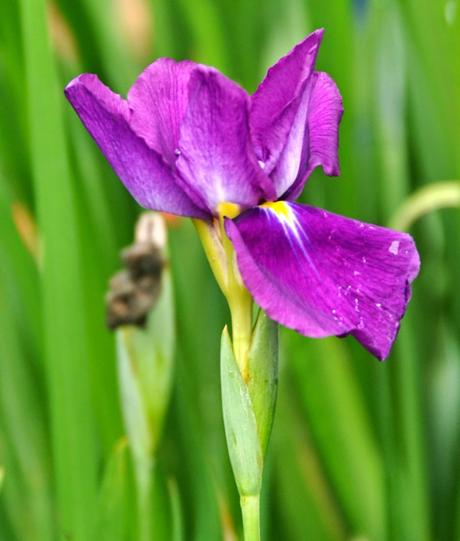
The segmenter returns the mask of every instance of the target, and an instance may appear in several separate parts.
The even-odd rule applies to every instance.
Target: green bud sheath
[[[261,310],[251,338],[248,356],[248,376],[244,380],[235,357],[234,349],[226,326],[223,331],[221,345],[221,377],[223,412],[228,451],[240,497],[246,541],[256,541],[260,539],[259,522],[259,499],[262,483],[264,459],[272,427],[278,386],[278,328]]]
[[[278,359],[279,355],[278,336],[278,325],[266,316],[264,312],[260,309],[252,339],[251,347],[249,353],[249,373],[248,388],[256,420],[259,438],[263,456],[265,455],[272,428],[277,395],[278,381]]]
[[[174,318],[171,279],[169,271],[165,268],[162,278],[162,290],[156,305],[149,314],[145,329],[132,326],[120,327],[117,331],[117,355],[123,415],[130,445],[134,454],[152,454],[157,448],[162,428],[164,417],[169,400],[174,362]]]
[[[234,356],[232,344],[226,326],[223,331],[221,345],[221,377],[223,412],[228,450],[235,478],[240,495],[256,495],[260,493],[263,467],[263,455],[254,411],[248,388],[244,382]]]
[[[219,216],[211,224],[195,220],[196,228],[217,281],[227,300],[231,316],[232,338],[225,326],[221,341],[221,379],[223,414],[229,456],[240,497],[245,541],[260,541],[259,501],[262,483],[264,459],[272,427],[278,386],[278,333],[277,324],[271,321],[261,309],[253,329],[253,300],[244,284],[239,271],[233,247],[226,235],[224,227],[225,217],[235,218],[241,210],[237,205],[227,203],[219,205]]]

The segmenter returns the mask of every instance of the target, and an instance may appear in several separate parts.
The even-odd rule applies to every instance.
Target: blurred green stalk
[[[145,327],[123,324],[116,331],[119,385],[120,389],[123,418],[133,460],[137,493],[139,541],[148,541],[152,539],[155,529],[152,519],[152,506],[156,453],[159,444],[170,395],[174,363],[175,331],[173,297],[171,278],[167,264],[164,261],[160,278],[161,290],[158,298],[148,313]],[[162,254],[166,255],[166,226],[160,214],[146,213],[139,220],[136,237],[136,246],[152,245],[160,250]],[[135,263],[141,267],[147,263]],[[146,279],[141,275],[140,280]]]
[[[256,495],[254,496],[241,496],[240,501],[241,506],[245,541],[260,541],[260,495]]]

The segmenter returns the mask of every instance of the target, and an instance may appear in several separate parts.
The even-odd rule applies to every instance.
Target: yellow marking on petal
[[[222,218],[227,217],[232,219],[237,217],[241,212],[241,209],[239,205],[233,203],[227,202],[223,202],[218,205],[218,213],[220,218]]]
[[[283,201],[276,201],[274,202],[267,202],[260,205],[260,207],[269,209],[276,214],[278,218],[282,221],[286,222],[290,226],[294,226],[294,219],[292,211],[288,205]]]
[[[283,215],[288,219],[290,210],[289,208],[284,201],[270,201],[262,204],[260,206],[264,208],[268,208],[274,211],[275,213]]]

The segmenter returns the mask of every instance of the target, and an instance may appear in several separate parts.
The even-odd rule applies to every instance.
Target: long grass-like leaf
[[[54,62],[49,46],[45,16],[45,3],[41,1],[21,0],[21,11],[28,97],[27,101],[33,174],[38,213],[38,223],[44,245],[43,271],[41,279],[44,314],[44,337],[52,427],[53,451],[61,538],[69,536],[79,539],[91,539],[90,529],[96,494],[96,468],[97,458],[91,410],[87,347],[84,318],[87,308],[83,301],[81,279],[81,261],[73,190],[62,120],[62,98],[58,88]]]

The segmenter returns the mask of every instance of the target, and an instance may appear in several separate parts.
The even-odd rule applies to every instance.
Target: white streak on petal
[[[390,243],[389,252],[393,254],[394,255],[398,255],[399,249],[399,241],[396,240]]]

